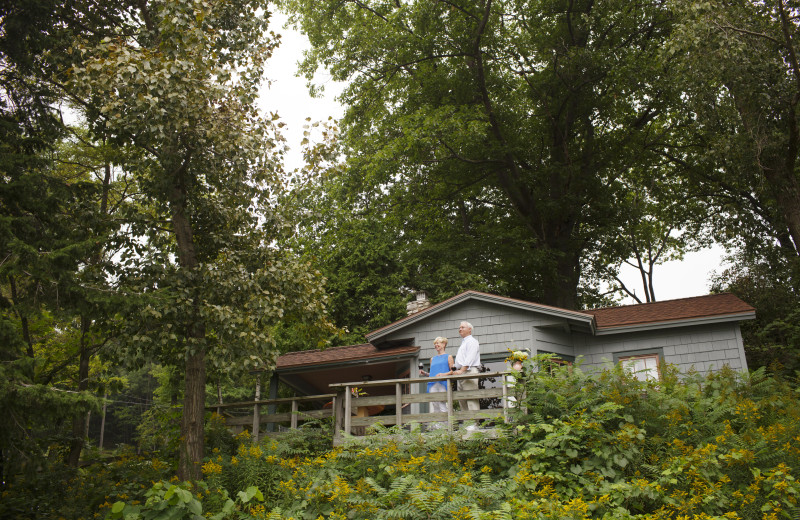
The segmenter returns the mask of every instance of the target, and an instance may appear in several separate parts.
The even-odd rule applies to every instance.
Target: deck
[[[263,436],[297,428],[306,422],[332,418],[334,446],[349,439],[366,435],[374,425],[395,426],[432,430],[447,425],[447,431],[462,431],[457,429],[459,422],[481,420],[492,424],[509,421],[509,410],[516,402],[513,396],[513,376],[508,372],[486,373],[439,377],[426,377],[331,384],[332,393],[289,398],[269,399],[223,404],[207,407],[225,416],[226,424],[236,433],[249,426],[255,441]],[[431,393],[424,392],[427,382],[493,378],[501,383],[495,387],[469,391],[455,391],[449,383],[447,392]],[[453,403],[463,399],[494,399],[499,406],[475,411],[453,411]],[[420,404],[443,400],[449,404],[447,413],[419,413]],[[492,436],[495,430],[489,429],[482,430],[483,435]],[[276,413],[277,407],[288,408],[288,411]]]

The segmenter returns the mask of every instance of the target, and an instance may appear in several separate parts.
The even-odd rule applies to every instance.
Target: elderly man
[[[458,375],[466,373],[479,373],[479,369],[481,365],[480,359],[479,344],[478,340],[472,336],[473,327],[469,322],[463,321],[459,327],[459,335],[463,338],[454,360],[456,369],[451,371],[449,375]],[[474,390],[478,390],[478,378],[473,379],[464,379],[458,381],[458,391]],[[479,401],[475,399],[459,400],[462,410],[476,411],[480,409]],[[467,429],[475,429],[476,425],[469,425]]]

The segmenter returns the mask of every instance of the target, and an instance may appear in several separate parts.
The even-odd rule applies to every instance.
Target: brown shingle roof
[[[616,307],[612,307],[581,311],[594,316],[598,330],[612,328],[664,322],[750,314],[754,313],[755,309],[731,293],[723,293],[643,304]]]
[[[279,356],[277,360],[277,369],[279,370],[311,365],[321,365],[351,361],[390,357],[406,354],[413,354],[419,351],[419,346],[408,346],[379,349],[370,343],[364,344],[329,348],[324,350],[312,350],[292,352]]]

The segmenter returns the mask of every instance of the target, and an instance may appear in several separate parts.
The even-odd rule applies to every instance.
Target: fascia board
[[[755,319],[755,312],[744,313],[721,316],[707,317],[658,322],[654,322],[643,324],[638,324],[605,328],[596,330],[595,334],[596,336],[617,334],[663,329],[693,326],[701,325],[714,324]]]

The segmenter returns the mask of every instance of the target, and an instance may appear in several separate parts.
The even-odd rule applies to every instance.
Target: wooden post
[[[261,371],[255,372],[256,378],[255,399],[253,416],[252,437],[252,442],[256,445],[259,441],[260,415],[260,408],[259,403],[261,395]]]
[[[419,379],[420,377],[419,371],[422,367],[421,359],[417,357],[413,359],[412,358],[409,369],[409,379]],[[410,393],[420,392],[423,386],[423,383],[413,382],[409,382]],[[415,414],[421,413],[421,403],[410,403],[410,413]]]
[[[291,403],[291,411],[290,428],[295,430],[298,426],[298,401],[294,399]]]
[[[395,383],[396,391],[396,397],[395,401],[396,409],[396,424],[399,428],[403,423],[402,418],[402,387],[400,383]]]
[[[344,430],[346,434],[351,435],[351,413],[352,399],[351,388],[349,385],[345,385],[344,413],[343,411],[344,419]]]
[[[451,380],[449,378],[445,381],[446,385],[447,405],[447,409],[448,417],[447,419],[448,423],[448,431],[452,431],[453,427],[453,396]]]
[[[344,396],[340,390],[337,394],[338,395],[332,399],[332,408],[334,416],[334,439],[338,440],[341,438],[344,425],[344,404],[345,400]]]

